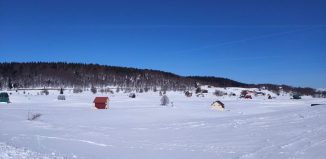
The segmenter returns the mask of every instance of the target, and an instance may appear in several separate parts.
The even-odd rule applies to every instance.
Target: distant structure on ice
[[[94,103],[96,108],[99,109],[107,109],[109,108],[108,104],[109,98],[107,97],[96,97],[93,102]]]
[[[216,101],[211,104],[211,108],[215,110],[224,111],[225,106],[223,105],[225,104],[220,101]]]
[[[161,99],[161,105],[163,106],[167,106],[170,102],[168,97],[166,97],[168,96],[164,94]]]
[[[8,93],[4,92],[2,93],[0,93],[0,102],[9,103],[10,103],[9,97]]]
[[[63,93],[63,89],[61,88],[60,90],[60,94],[58,96],[58,100],[66,100],[65,95]]]

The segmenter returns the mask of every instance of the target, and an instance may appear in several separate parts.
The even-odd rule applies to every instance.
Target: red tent
[[[108,109],[108,104],[109,98],[107,97],[97,97],[95,98],[93,103],[95,103],[95,107],[98,109]]]

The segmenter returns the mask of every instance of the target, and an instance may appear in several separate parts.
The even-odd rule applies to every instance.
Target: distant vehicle
[[[252,99],[252,96],[250,95],[245,95],[245,97],[243,98],[248,99]]]
[[[202,93],[198,94],[195,96],[200,97],[204,97],[206,96]]]
[[[254,95],[259,96],[257,95],[265,96],[265,93],[263,92],[256,92],[256,94]]]
[[[208,90],[203,89],[202,92],[203,93],[208,93]]]
[[[188,91],[185,92],[186,97],[191,97],[192,95],[192,93]]]
[[[301,99],[301,96],[297,94],[296,94],[292,96],[293,98],[291,99]]]
[[[236,94],[232,92],[228,94],[230,95],[228,96],[236,96]]]
[[[136,94],[134,93],[130,93],[129,96],[131,98],[136,98]]]
[[[9,103],[10,103],[9,96],[9,94],[5,92],[1,92],[3,93],[0,93],[0,102]]]

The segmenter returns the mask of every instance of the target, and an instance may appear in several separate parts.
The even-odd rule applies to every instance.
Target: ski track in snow
[[[47,136],[36,135],[36,137],[42,138],[53,139],[67,141],[80,142],[89,144],[103,147],[107,147],[111,146],[112,148],[112,145],[102,144],[103,143],[98,143],[91,141],[78,139],[64,138],[59,137]]]

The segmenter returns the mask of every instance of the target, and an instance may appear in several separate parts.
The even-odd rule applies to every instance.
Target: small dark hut
[[[9,97],[8,93],[4,92],[2,93],[0,93],[0,102],[9,103],[10,103]]]
[[[129,96],[131,98],[136,98],[136,94],[134,93],[130,93]]]

